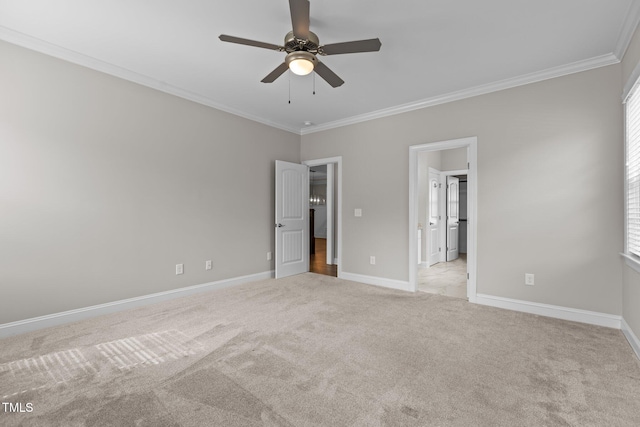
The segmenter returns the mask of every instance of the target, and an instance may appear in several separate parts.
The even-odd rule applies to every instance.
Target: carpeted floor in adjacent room
[[[475,426],[640,426],[640,363],[620,331],[475,305],[459,299],[430,294],[394,291],[309,273],[287,278],[246,284],[0,340],[0,396],[3,402],[33,406],[32,412],[4,413],[0,407],[0,425],[8,426]]]

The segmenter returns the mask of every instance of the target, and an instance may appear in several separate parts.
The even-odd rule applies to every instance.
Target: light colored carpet
[[[284,279],[252,283],[0,340],[0,396],[3,402],[32,404],[33,412],[4,413],[0,406],[0,426],[11,426],[504,426],[640,426],[640,364],[620,331],[469,304],[463,300],[423,293],[413,294],[374,287],[310,273]]]

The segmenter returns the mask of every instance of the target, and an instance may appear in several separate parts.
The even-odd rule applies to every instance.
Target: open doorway
[[[332,256],[335,237],[333,222],[335,216],[333,199],[335,178],[333,164],[310,167],[309,174],[310,179],[309,198],[310,248],[309,268],[310,272],[337,277],[337,266]],[[329,172],[332,176],[328,176]]]
[[[410,263],[409,267],[410,289],[414,291],[423,291],[467,299],[474,303],[476,299],[476,203],[477,173],[476,169],[477,149],[477,139],[473,137],[420,145],[410,147],[410,216],[409,243]]]
[[[467,224],[467,177],[466,170],[442,171],[433,167],[446,168],[466,168],[468,163],[466,149],[464,148],[419,153],[419,181],[418,185],[419,203],[418,243],[419,247],[417,283],[417,290],[456,298],[467,299],[467,249],[468,245]]]
[[[340,254],[341,240],[340,236],[341,222],[341,194],[340,190],[341,164],[341,157],[302,162],[310,167],[309,172],[309,220],[310,225],[309,266],[309,272],[336,277],[340,277]]]

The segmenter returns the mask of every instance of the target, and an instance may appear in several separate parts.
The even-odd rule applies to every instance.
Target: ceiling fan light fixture
[[[314,68],[313,63],[305,59],[296,59],[291,61],[289,65],[290,70],[295,74],[303,76],[308,74],[312,72]]]
[[[295,74],[303,76],[311,73],[314,69],[317,62],[316,56],[309,52],[303,51],[296,51],[288,54],[286,58],[286,63],[290,70]]]

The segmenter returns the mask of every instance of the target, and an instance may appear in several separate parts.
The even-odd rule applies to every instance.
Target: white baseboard
[[[357,274],[342,271],[340,277],[341,279],[353,281],[372,285],[405,291],[409,291],[409,281],[402,281],[377,277]]]
[[[622,318],[621,325],[621,329],[635,353],[640,360],[640,341],[631,329],[627,323],[624,318]]]
[[[11,336],[86,319],[98,316],[135,308],[181,297],[228,287],[250,282],[272,278],[274,274],[273,270],[260,273],[243,276],[197,285],[161,292],[77,309],[67,311],[18,321],[4,324],[0,324],[0,338]]]
[[[617,329],[621,329],[621,325],[622,317],[615,315],[578,309],[519,300],[482,294],[477,294],[476,299],[477,304],[490,306],[555,318],[601,326]]]

